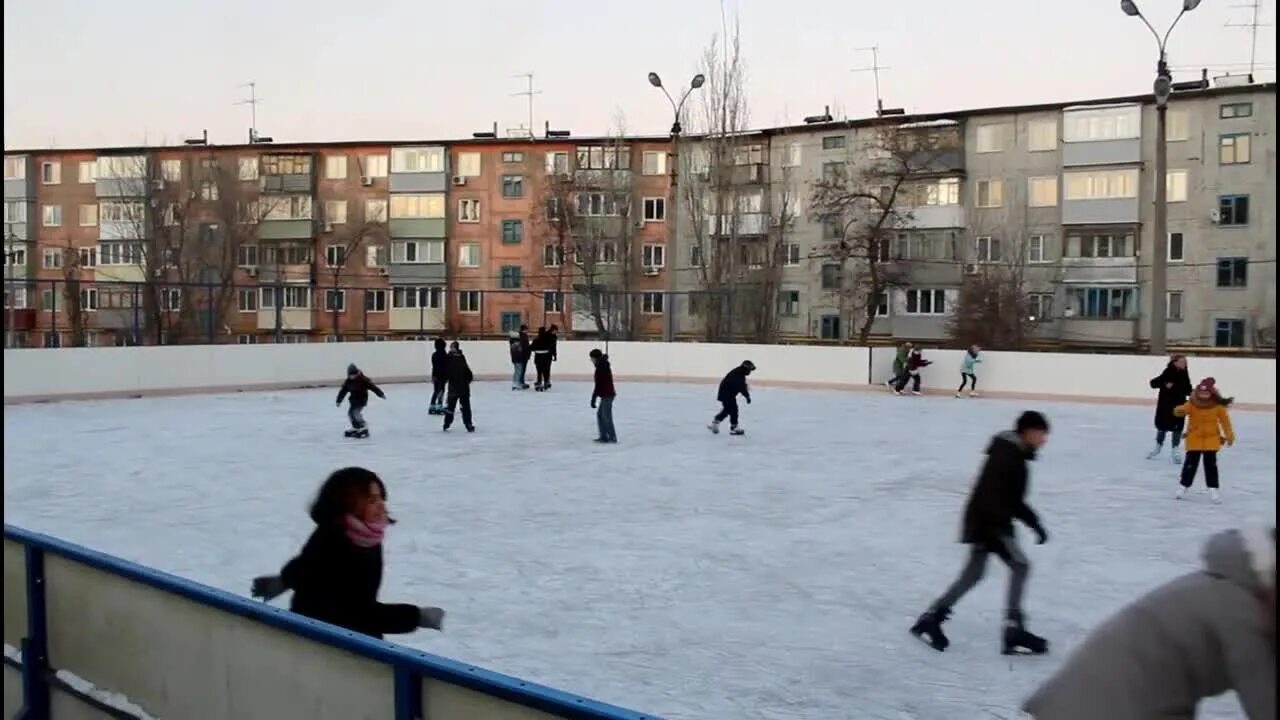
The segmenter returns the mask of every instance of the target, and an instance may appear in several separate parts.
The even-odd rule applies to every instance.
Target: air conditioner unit
[[[382,276],[386,276],[390,273],[389,272],[387,268],[383,267],[378,269],[378,274]]]
[[[963,269],[965,275],[975,275],[979,274],[980,266],[976,263],[965,263]]]
[[[661,270],[657,267],[645,267],[643,271],[644,276],[650,277],[657,276]]]
[[[334,226],[334,222],[325,222],[323,225],[323,231],[327,233],[333,232]]]
[[[456,175],[452,177],[452,184],[455,186],[464,186],[466,183],[466,176]]]
[[[361,176],[360,181],[362,186],[368,187],[373,185],[373,178],[370,176]]]
[[[1216,224],[1220,222],[1221,218],[1221,213],[1218,208],[1214,208],[1209,211],[1209,218],[1212,223]]]

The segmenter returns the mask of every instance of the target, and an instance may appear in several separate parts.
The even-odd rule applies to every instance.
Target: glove
[[[747,404],[751,404],[751,400],[749,397],[745,399]]]
[[[1234,443],[1234,438],[1232,437],[1222,438],[1222,441],[1227,447],[1231,447]]]
[[[445,612],[443,609],[436,607],[421,607],[419,610],[419,627],[427,628],[442,631]]]
[[[593,398],[590,403],[590,407],[594,409],[597,407],[597,403],[596,399]]]
[[[1037,536],[1037,545],[1044,545],[1048,540],[1048,532],[1041,526],[1036,526],[1033,530]]]
[[[283,580],[278,576],[262,576],[253,579],[251,587],[251,596],[262,599],[268,602],[282,594],[287,590]]]

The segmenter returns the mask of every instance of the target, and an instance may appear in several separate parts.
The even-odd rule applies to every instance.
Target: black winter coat
[[[341,528],[317,527],[299,554],[284,566],[281,577],[287,587],[293,591],[291,610],[301,615],[379,638],[385,633],[409,633],[419,626],[420,611],[415,605],[379,603],[377,599],[383,569],[382,546],[363,548],[352,543]]]
[[[750,396],[747,381],[748,371],[740,366],[728,372],[719,385],[717,400],[721,402],[727,402],[735,399],[740,394],[750,402]]]
[[[432,380],[442,380],[446,378],[447,374],[448,356],[446,350],[435,350],[431,356]]]
[[[1034,459],[1034,450],[1026,446],[1019,435],[1009,430],[994,436],[987,450],[987,459],[971,492],[964,514],[961,543],[991,545],[998,543],[1000,538],[1014,535],[1012,520],[1017,519],[1032,529],[1040,528],[1039,518],[1025,501],[1028,483],[1028,461]]]
[[[558,334],[553,332],[548,332],[548,341],[551,358],[554,361],[558,360]]]
[[[525,363],[527,357],[525,347],[519,338],[512,338],[509,342],[509,351],[512,363]]]
[[[520,331],[518,337],[521,354],[520,362],[527,362],[532,354],[531,341],[527,331]]]
[[[1188,371],[1169,364],[1160,375],[1150,381],[1150,388],[1159,390],[1154,419],[1155,428],[1160,431],[1171,432],[1182,432],[1186,418],[1173,415],[1174,408],[1185,403],[1192,392],[1193,388]]]
[[[372,392],[381,398],[385,399],[385,395],[378,386],[361,373],[346,379],[336,397],[339,405],[349,393],[351,406],[362,408],[368,405],[369,393]]]
[[[449,369],[447,381],[448,385],[448,393],[453,396],[461,397],[470,395],[470,386],[474,379],[474,375],[468,364],[464,355],[459,354],[449,356]]]

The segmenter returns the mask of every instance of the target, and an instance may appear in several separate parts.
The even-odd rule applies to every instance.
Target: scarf
[[[383,540],[384,535],[389,523],[385,518],[368,524],[349,514],[344,517],[345,533],[348,539],[358,547],[367,548],[378,546]]]

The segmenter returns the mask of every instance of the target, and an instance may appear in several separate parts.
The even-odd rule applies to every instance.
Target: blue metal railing
[[[183,598],[393,667],[396,720],[417,720],[422,718],[422,679],[428,678],[455,685],[516,704],[574,720],[660,720],[655,716],[640,713],[332,626],[275,607],[134,563],[50,536],[4,524],[4,539],[24,546],[27,608],[27,636],[21,641],[24,706],[18,717],[22,720],[48,720],[50,688],[54,671],[48,664],[44,566],[45,554],[52,554]],[[126,694],[128,688],[110,688]]]

